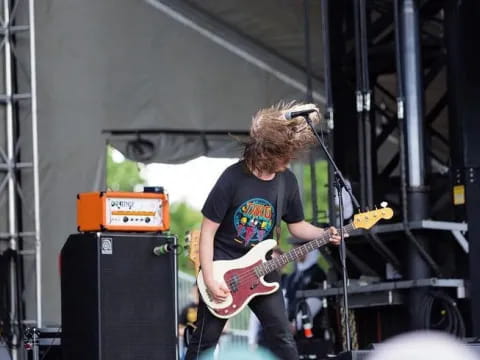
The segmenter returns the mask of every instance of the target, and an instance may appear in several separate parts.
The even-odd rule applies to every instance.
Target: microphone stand
[[[343,176],[330,153],[314,127],[307,113],[306,115],[302,115],[314,134],[318,142],[321,146],[333,170],[334,176],[334,186],[337,192],[339,201],[340,233],[341,239],[340,248],[341,262],[343,281],[344,324],[345,324],[346,340],[346,350],[351,352],[351,345],[350,330],[348,310],[349,309],[348,302],[347,278],[346,259],[346,249],[343,230],[344,216],[342,189],[345,189],[351,198],[356,210],[361,209],[358,201],[353,194],[351,188],[347,185]]]

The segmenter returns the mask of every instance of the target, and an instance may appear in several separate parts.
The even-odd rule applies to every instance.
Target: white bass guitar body
[[[218,281],[224,280],[230,289],[230,293],[225,301],[217,303],[213,301],[204,283],[201,269],[197,278],[198,288],[203,300],[209,309],[216,317],[228,319],[243,310],[250,300],[255,296],[269,294],[275,292],[279,287],[279,283],[269,283],[264,280],[264,276],[259,275],[257,266],[266,262],[266,254],[278,244],[274,239],[269,239],[263,241],[250,250],[246,255],[234,260],[214,261],[213,266],[214,279]]]

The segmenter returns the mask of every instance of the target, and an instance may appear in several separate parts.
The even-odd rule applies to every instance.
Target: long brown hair
[[[268,173],[273,173],[293,159],[297,153],[315,142],[315,138],[309,126],[305,121],[303,117],[297,117],[290,120],[286,119],[284,113],[290,110],[294,110],[304,104],[292,102],[288,103],[282,102],[271,107],[260,110],[253,117],[250,131],[250,135],[245,145],[243,156],[246,166],[251,172]],[[318,123],[320,119],[317,113],[313,113],[309,116],[313,123]]]

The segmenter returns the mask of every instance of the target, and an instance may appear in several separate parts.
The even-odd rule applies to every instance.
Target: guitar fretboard
[[[310,241],[298,247],[295,247],[290,250],[282,255],[276,257],[259,265],[255,268],[255,272],[258,277],[263,276],[280,268],[290,262],[298,259],[310,252],[325,245],[329,243],[331,235],[328,231],[325,231],[324,235],[316,239]],[[355,229],[353,222],[343,227],[343,232],[348,234]]]

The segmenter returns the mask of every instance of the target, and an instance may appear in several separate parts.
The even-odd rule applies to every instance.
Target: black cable
[[[402,106],[402,109],[397,113],[399,117],[403,118],[403,96],[404,96],[403,85],[402,78],[403,80],[403,73],[401,51],[401,26],[399,12],[399,0],[394,0],[394,17],[395,39],[395,52],[397,79],[397,85],[396,83],[397,91],[397,107],[398,105]],[[398,103],[401,101],[401,104]]]
[[[1,311],[3,307],[4,314],[1,319],[3,321],[4,339],[7,345],[8,349],[12,349],[14,345],[13,341],[15,330],[13,324],[12,326],[13,320],[11,317],[12,312],[10,299],[11,295],[10,289],[11,289],[9,278],[10,270],[10,265],[14,255],[12,249],[8,249],[4,251],[3,256],[2,266],[0,274],[4,274],[4,279],[2,280],[2,284],[0,284],[4,289],[0,293],[3,296],[0,300],[3,304],[0,308]]]
[[[16,282],[15,286],[16,290],[16,306],[17,322],[16,331],[17,339],[22,339],[24,335],[24,329],[22,325],[22,321],[24,318],[24,305],[22,300],[23,298],[22,294],[24,285],[22,280],[23,278],[23,265],[21,261],[21,257],[17,251],[13,251],[12,255],[14,260],[14,265],[16,274],[15,278]],[[16,348],[19,349],[22,345],[21,341],[18,341]]]
[[[323,55],[324,65],[323,63],[324,71],[324,88],[325,104],[327,117],[327,121],[333,121],[333,106],[332,85],[331,72],[332,74],[331,66],[330,43],[330,36],[329,13],[329,5],[328,0],[321,0],[322,29],[323,49],[322,48]]]
[[[362,63],[362,38],[361,40],[362,33],[360,25],[361,12],[360,7],[360,0],[353,0],[354,20],[354,31],[355,53],[355,63],[356,85],[355,95],[356,99],[357,124],[358,128],[357,135],[358,147],[358,151],[360,194],[360,203],[363,210],[366,204],[366,188],[365,153],[364,143],[365,131],[363,117],[363,109],[364,111],[363,102],[364,97],[363,95],[364,81],[363,77],[364,75]]]
[[[356,95],[360,97],[363,89],[363,81],[362,60],[362,45],[360,25],[360,4],[359,0],[353,0],[354,20],[354,32],[355,54],[355,63],[356,85]],[[357,102],[357,112],[361,111],[363,107],[359,102]],[[359,101],[358,97],[357,101]]]
[[[424,297],[422,305],[419,310],[419,314],[423,320],[423,325],[425,329],[431,329],[443,331],[460,338],[465,337],[466,332],[463,317],[458,308],[456,301],[442,291],[431,291]],[[437,320],[435,315],[441,315]]]
[[[305,53],[304,53],[306,76],[306,98],[307,102],[313,102],[313,89],[312,76],[311,55],[310,32],[310,19],[309,15],[310,7],[310,0],[304,0],[304,42],[305,40],[304,49]]]
[[[311,103],[313,100],[312,63],[311,65],[311,48],[310,25],[310,17],[309,13],[310,9],[310,0],[304,0],[303,6],[304,12],[304,55],[306,78],[306,102]],[[312,225],[318,225],[318,206],[316,177],[315,156],[313,150],[310,150],[309,155],[309,161],[311,185],[312,213]]]
[[[395,51],[397,78],[397,119],[399,131],[400,163],[401,194],[402,212],[402,218],[405,229],[408,227],[408,207],[407,190],[406,157],[404,127],[404,112],[403,110],[404,104],[403,70],[401,56],[401,29],[399,0],[395,0],[394,5],[395,44]]]
[[[203,334],[205,322],[205,315],[207,306],[204,302],[202,312],[202,322],[200,330],[200,335],[198,343],[196,355],[196,359],[199,360],[200,354],[201,341],[202,341]]]
[[[184,333],[184,347],[187,348],[189,347],[190,341],[194,331],[196,328],[194,324],[189,323],[185,326]]]
[[[363,145],[365,160],[365,175],[364,173],[366,203],[370,209],[373,207],[373,192],[372,153],[373,152],[371,139],[372,133],[372,128],[370,112],[371,108],[371,92],[369,78],[368,44],[368,35],[367,24],[368,20],[367,15],[367,5],[365,0],[359,0],[359,9],[360,45],[362,76],[362,82],[363,108],[362,117],[364,133]]]
[[[367,17],[366,0],[359,0],[359,15],[360,45],[362,80],[362,90],[364,97],[364,101],[366,96],[370,91],[369,77],[368,70],[368,44],[367,21]],[[371,108],[364,103],[364,108],[367,112]]]
[[[322,139],[327,146],[328,144],[332,150],[334,146],[333,142],[334,118],[333,91],[332,88],[332,71],[331,62],[330,43],[329,0],[321,0],[322,33],[323,44],[322,53],[323,53],[324,81],[325,112],[324,116],[329,130],[329,141],[325,142],[324,136],[322,128],[320,128]],[[332,225],[340,225],[336,224],[334,192],[332,186],[334,179],[332,166],[328,163],[328,181],[329,187],[328,198],[329,220]]]
[[[4,338],[5,341],[8,345],[8,336],[10,332],[9,304],[8,279],[8,273],[9,275],[8,266],[8,259],[4,252],[3,254],[0,254],[0,338]]]

